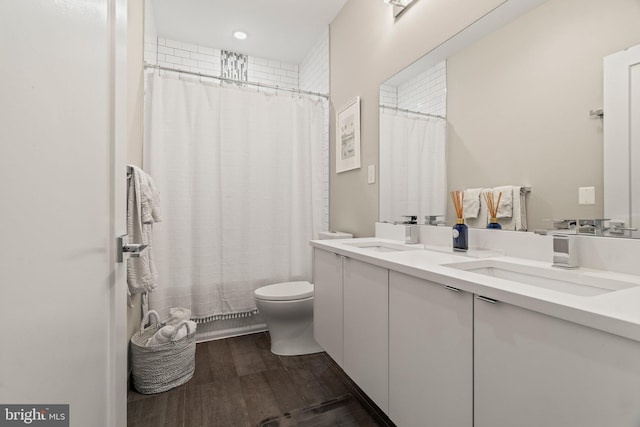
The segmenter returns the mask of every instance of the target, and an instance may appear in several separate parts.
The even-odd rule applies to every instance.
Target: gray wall
[[[350,232],[357,237],[374,235],[374,224],[378,217],[378,184],[367,184],[367,165],[375,165],[378,170],[378,110],[379,84],[504,1],[500,0],[419,0],[394,22],[390,6],[379,0],[349,0],[330,26],[330,95],[331,99],[330,144],[330,209],[329,224],[331,229]],[[361,96],[361,169],[335,174],[335,112],[355,96]]]
[[[448,182],[450,190],[477,187],[490,187],[507,184],[532,186],[532,192],[529,197],[529,229],[552,227],[549,218],[603,218],[603,167],[602,158],[603,120],[590,118],[589,111],[603,106],[603,56],[640,43],[640,2],[636,0],[550,0],[447,60]],[[596,205],[578,205],[578,187],[596,186]],[[450,208],[449,223],[455,215]]]

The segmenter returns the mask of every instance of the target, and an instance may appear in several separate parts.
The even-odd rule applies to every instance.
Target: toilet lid
[[[270,285],[259,288],[254,292],[255,297],[263,300],[278,301],[296,300],[301,299],[308,298],[313,296],[313,285],[307,281],[297,281],[293,282],[287,282]]]

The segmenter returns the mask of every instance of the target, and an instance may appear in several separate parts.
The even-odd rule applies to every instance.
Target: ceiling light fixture
[[[405,7],[409,5],[413,0],[384,0],[385,2],[386,3],[402,7]]]
[[[245,40],[247,37],[247,33],[246,33],[243,31],[237,30],[239,31],[234,31],[233,34],[234,38],[238,39],[239,40]]]
[[[396,17],[406,10],[415,0],[384,0],[384,2],[393,6],[393,16]]]

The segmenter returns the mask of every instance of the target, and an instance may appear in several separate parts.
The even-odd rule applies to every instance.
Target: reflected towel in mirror
[[[468,219],[473,219],[477,218],[480,212],[481,206],[480,193],[481,195],[482,189],[480,188],[464,189],[463,209],[463,218]]]

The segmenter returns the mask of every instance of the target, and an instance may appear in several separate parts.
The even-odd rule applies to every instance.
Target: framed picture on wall
[[[360,156],[360,98],[356,97],[338,110],[336,116],[336,173],[357,169],[361,167]]]

